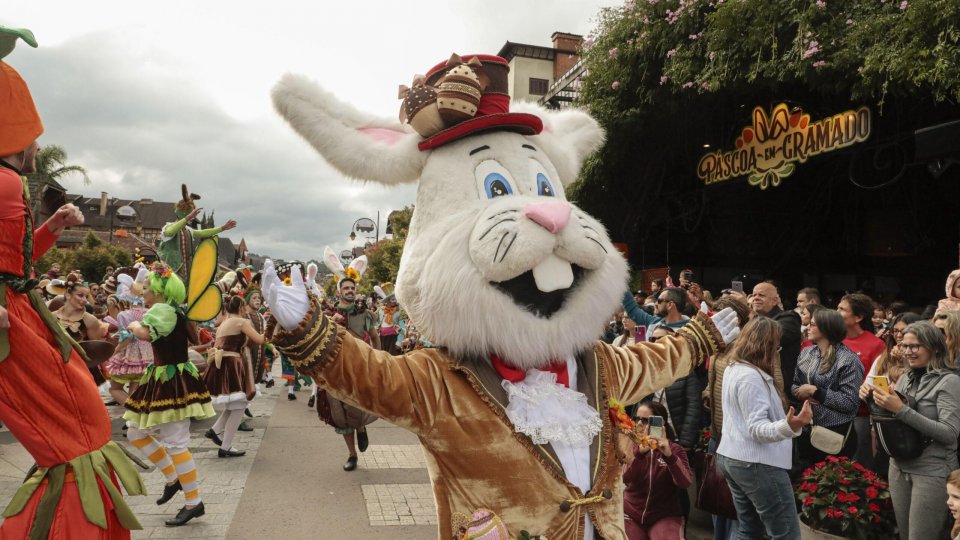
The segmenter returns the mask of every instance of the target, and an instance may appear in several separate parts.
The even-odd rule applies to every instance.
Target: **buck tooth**
[[[571,264],[555,255],[552,254],[532,269],[534,280],[539,291],[547,293],[557,290],[569,288],[573,284],[574,277]]]

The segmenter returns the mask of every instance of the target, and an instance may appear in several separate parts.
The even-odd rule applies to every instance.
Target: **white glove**
[[[721,335],[724,343],[728,345],[736,339],[740,333],[739,323],[737,314],[733,309],[728,307],[714,314],[711,318]]]
[[[277,274],[272,261],[268,259],[264,266],[263,287],[266,302],[273,316],[281,327],[288,331],[296,329],[307,313],[309,308],[309,299],[299,267],[294,267],[291,272],[291,285],[287,286],[281,281]]]

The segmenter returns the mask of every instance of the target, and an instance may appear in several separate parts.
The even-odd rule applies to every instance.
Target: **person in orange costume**
[[[51,247],[64,228],[84,223],[79,209],[68,203],[35,230],[28,202],[28,192],[23,176],[34,171],[38,137],[44,130],[26,84],[16,71],[2,60],[12,49],[18,37],[35,48],[36,43],[31,32],[0,27],[0,140],[0,419],[35,460],[36,465],[4,511],[0,539],[128,539],[130,530],[141,527],[119,491],[120,482],[129,494],[146,494],[145,485],[122,448],[111,440],[111,421],[76,343],[66,335],[35,290],[33,262]]]

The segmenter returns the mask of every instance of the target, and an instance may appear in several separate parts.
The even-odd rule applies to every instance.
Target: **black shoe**
[[[268,380],[265,385],[266,388],[270,388],[274,387],[275,383],[276,382],[272,379],[270,380]]]
[[[245,422],[241,422],[241,423],[238,427],[238,431],[246,432],[250,432],[254,430],[255,429],[245,424]]]
[[[253,418],[252,412],[248,409],[250,408],[246,408],[244,411],[245,416],[250,417],[248,418]]]
[[[358,456],[350,456],[345,464],[344,463],[343,469],[346,471],[352,471],[357,468]]]
[[[361,431],[357,431],[357,444],[359,452],[365,452],[369,445],[369,440],[367,432],[365,430]]]
[[[182,487],[178,479],[173,485],[165,485],[163,493],[161,497],[155,501],[157,505],[161,505],[169,501],[177,492],[182,490]]]
[[[232,450],[228,450],[220,449],[218,452],[218,457],[222,458],[231,457],[239,457],[244,456],[246,452],[241,450],[236,451]]]
[[[181,508],[175,518],[165,521],[166,526],[171,527],[182,526],[191,520],[191,519],[205,515],[204,506],[202,502],[192,509],[189,509],[185,506]]]
[[[316,400],[316,396],[312,394],[308,401],[308,408],[313,408],[315,404]]]
[[[216,434],[212,428],[205,431],[205,437],[209,439],[218,446],[221,446],[223,443],[220,437]]]
[[[288,393],[287,395],[287,399],[290,401],[297,400],[297,398],[295,394],[293,393]]]

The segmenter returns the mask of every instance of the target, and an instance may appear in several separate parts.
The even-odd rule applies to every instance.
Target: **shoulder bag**
[[[811,419],[810,443],[813,447],[829,455],[836,455],[842,450],[850,433],[853,423],[851,420],[846,435],[841,434],[822,426],[815,425]],[[813,369],[808,369],[807,374],[807,379],[809,384],[813,385],[812,375]],[[811,368],[815,366],[811,362]]]

